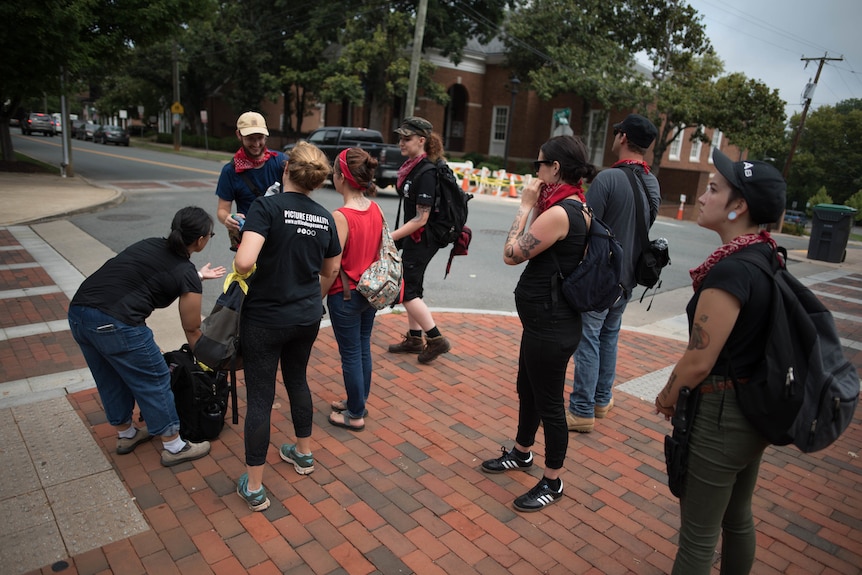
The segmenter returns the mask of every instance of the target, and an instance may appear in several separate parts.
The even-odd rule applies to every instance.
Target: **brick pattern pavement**
[[[651,403],[617,391],[614,410],[589,435],[572,434],[563,479],[566,494],[558,503],[535,515],[513,512],[511,500],[534,485],[541,473],[544,440],[540,431],[535,448],[538,466],[529,473],[482,474],[481,460],[497,456],[501,444],[511,447],[518,412],[514,384],[520,326],[513,316],[440,313],[435,316],[453,343],[453,350],[428,366],[419,366],[414,356],[389,355],[384,349],[404,332],[405,320],[398,314],[380,315],[374,332],[375,375],[365,432],[355,433],[328,425],[329,402],[343,396],[337,348],[329,328],[322,329],[310,363],[309,378],[317,410],[313,440],[316,472],[302,477],[278,458],[276,446],[294,439],[287,396],[279,383],[272,419],[273,435],[264,481],[273,504],[265,513],[252,513],[235,493],[235,479],[244,471],[242,427],[228,424],[207,458],[169,468],[159,465],[159,440],[141,445],[132,455],[116,456],[114,432],[106,422],[96,390],[81,391],[68,397],[143,511],[152,530],[67,559],[67,568],[47,566],[31,573],[123,574],[154,573],[276,574],[507,573],[657,574],[669,572],[676,549],[679,504],[666,487],[662,441],[670,426],[654,414]],[[791,448],[768,448],[754,500],[758,537],[756,573],[859,574],[862,563],[862,464],[858,457],[862,435],[862,412],[845,435],[827,450],[807,456]],[[622,331],[619,360],[619,383],[671,365],[685,345],[677,341]],[[59,371],[84,364],[74,347],[30,336],[8,340],[9,349],[34,357],[12,369],[29,370],[37,363]],[[836,304],[844,313],[862,317],[857,303]],[[41,308],[41,302],[22,298],[21,317],[31,317],[22,308]],[[862,288],[862,278],[853,277],[847,286]],[[240,415],[244,413],[244,388],[240,382]]]
[[[543,512],[525,515],[512,511],[511,500],[534,485],[541,471],[490,476],[478,471],[481,460],[498,455],[500,443],[511,447],[517,408],[514,384],[519,327],[516,317],[447,313],[437,318],[453,341],[453,351],[427,367],[416,364],[415,356],[396,356],[382,351],[403,332],[404,319],[394,314],[379,317],[373,338],[376,369],[365,432],[353,433],[327,424],[328,402],[343,395],[335,341],[329,329],[322,330],[308,371],[317,409],[313,438],[316,472],[303,478],[280,459],[274,446],[269,453],[264,479],[273,505],[263,513],[252,513],[235,493],[235,479],[244,471],[241,426],[227,425],[208,458],[167,469],[160,466],[157,439],[124,457],[113,453],[115,440],[93,389],[69,397],[139,504],[153,530],[70,559],[70,573],[139,573],[386,573],[632,573],[655,574],[669,572],[676,547],[679,505],[666,488],[661,439],[669,427],[654,414],[650,404],[618,391],[614,411],[589,435],[572,434],[564,478],[565,498]],[[858,489],[862,465],[855,457],[862,435],[859,418],[848,433],[826,451],[808,456],[787,448],[770,448],[765,456],[755,500],[759,545],[755,573],[858,573],[862,558],[862,497]],[[635,376],[669,365],[683,349],[681,342],[623,331],[619,363]],[[279,384],[273,414],[273,446],[294,439],[286,393]],[[544,462],[541,432],[535,450],[539,467]],[[244,388],[240,385],[240,413],[244,412]]]

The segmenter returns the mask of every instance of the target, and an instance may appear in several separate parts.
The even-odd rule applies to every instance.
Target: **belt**
[[[733,389],[734,385],[734,380],[715,375],[709,375],[698,387],[701,394],[708,394],[726,390],[727,389]],[[737,384],[744,384],[748,382],[750,378],[738,378],[736,381]]]

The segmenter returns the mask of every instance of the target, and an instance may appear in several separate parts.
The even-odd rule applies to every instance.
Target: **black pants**
[[[546,467],[550,469],[562,469],[568,445],[568,432],[563,394],[568,365],[581,337],[581,315],[569,307],[561,297],[557,303],[528,301],[516,297],[516,306],[523,328],[520,348],[517,381],[517,390],[519,398],[519,417],[516,441],[523,446],[532,447],[540,422],[544,425]]]
[[[280,360],[283,380],[289,397],[291,417],[297,438],[310,437],[312,430],[313,405],[306,375],[308,360],[319,330],[319,321],[310,326],[287,326],[278,329],[261,327],[244,321],[241,326],[241,340],[247,396],[247,410],[244,429],[246,464],[251,467],[265,464],[270,438],[270,416],[275,394],[276,371]]]

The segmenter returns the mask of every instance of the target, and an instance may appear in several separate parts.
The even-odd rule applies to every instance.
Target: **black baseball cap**
[[[654,124],[650,120],[643,116],[638,114],[630,114],[621,122],[614,125],[614,131],[626,134],[629,141],[642,148],[646,149],[653,143],[657,136],[657,130]]]
[[[394,130],[395,133],[404,136],[417,135],[427,137],[430,135],[433,128],[431,123],[427,120],[421,117],[416,116],[412,116],[404,119],[400,127]]]
[[[717,170],[727,179],[730,184],[741,192],[748,205],[749,212],[754,223],[761,224],[777,222],[785,209],[786,199],[786,183],[781,174],[775,167],[768,163],[760,161],[751,161],[747,160],[734,162],[716,147],[712,155],[713,162]]]

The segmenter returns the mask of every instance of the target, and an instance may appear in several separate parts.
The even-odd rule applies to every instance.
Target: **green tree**
[[[836,203],[842,204],[862,187],[862,149],[858,144],[862,139],[862,100],[854,99],[841,102],[834,106],[821,106],[809,114],[804,126],[788,177],[788,192],[793,198],[806,199],[822,187],[833,197]],[[798,117],[794,116],[792,124],[798,124]]]
[[[855,220],[857,221],[862,220],[862,189],[861,189],[848,198],[845,202],[845,205],[852,207],[856,209]]]
[[[713,128],[720,129],[729,140],[742,151],[748,150],[748,158],[760,159],[768,155],[768,150],[780,147],[785,138],[784,131],[786,122],[785,107],[786,103],[779,97],[777,89],[771,89],[761,82],[751,79],[740,73],[734,73],[717,79],[713,91],[713,101],[706,111],[703,123]]]
[[[825,186],[817,190],[817,192],[808,198],[806,209],[806,212],[809,217],[813,215],[813,210],[811,209],[819,204],[832,204],[834,203],[832,198],[828,192]]]
[[[202,8],[201,0],[151,0],[147,2],[101,2],[94,0],[45,0],[37,4],[26,0],[7,0],[0,4],[0,17],[4,23],[4,32],[0,37],[0,111],[0,146],[3,160],[11,160],[14,156],[8,121],[22,101],[48,93],[59,93],[61,69],[66,73],[71,87],[89,72],[108,69],[124,60],[132,49],[147,45],[175,32],[179,25]],[[34,42],[38,42],[38,49],[34,49]]]

